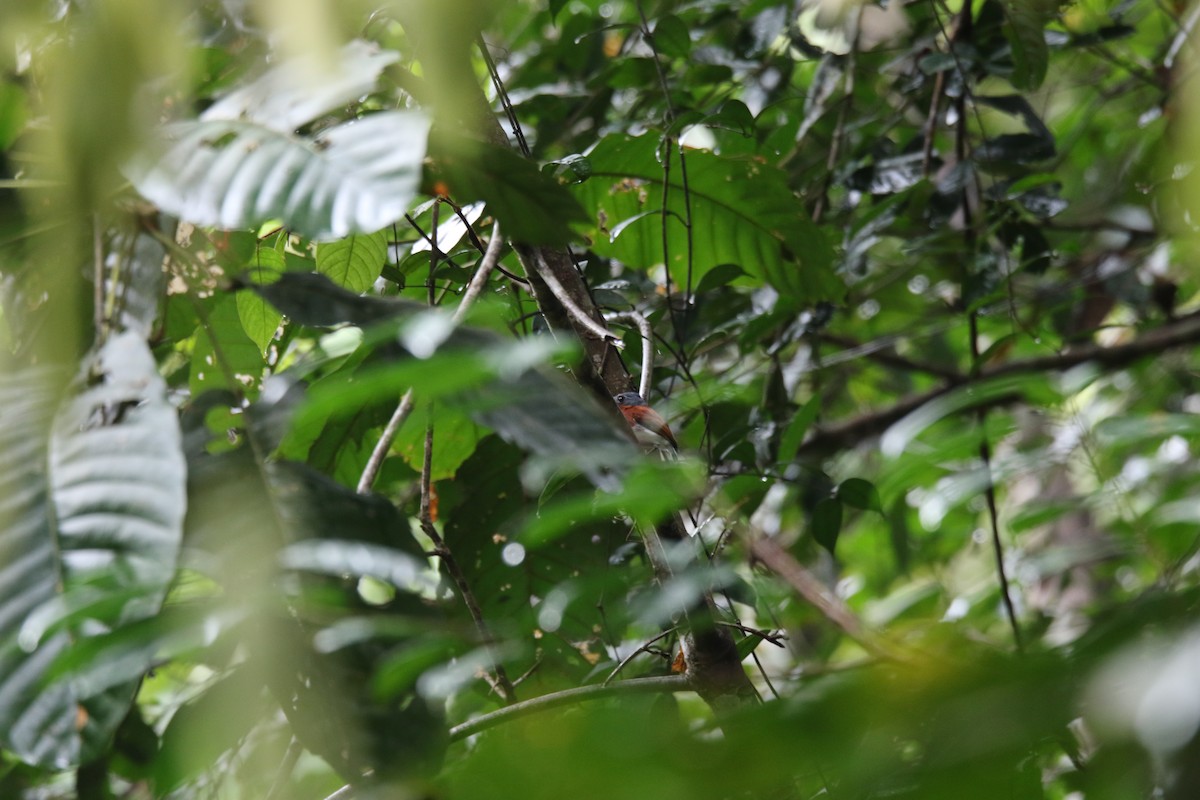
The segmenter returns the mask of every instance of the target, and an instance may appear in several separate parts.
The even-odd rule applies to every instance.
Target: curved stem
[[[664,676],[632,679],[608,685],[593,685],[564,690],[513,704],[452,727],[449,732],[450,741],[457,741],[517,717],[539,712],[583,701],[600,699],[622,694],[649,693],[689,691],[691,687],[688,679],[681,675]]]

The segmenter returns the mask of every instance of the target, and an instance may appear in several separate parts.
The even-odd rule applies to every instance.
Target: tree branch
[[[356,488],[358,493],[363,494],[370,492],[379,471],[399,430],[410,415],[414,406],[414,391],[410,388],[404,394],[372,451]],[[493,225],[492,237],[472,279],[452,318],[457,323],[463,318],[486,284],[488,277],[499,261],[503,240],[500,234],[499,223]]]
[[[878,657],[899,660],[899,656],[867,633],[861,622],[841,600],[830,592],[815,576],[772,538],[760,536],[749,543],[752,555],[793,588],[799,595],[836,626],[870,653]]]
[[[936,388],[907,397],[890,406],[827,426],[815,432],[797,451],[797,455],[825,453],[850,446],[880,433],[919,407],[957,388],[1004,376],[1060,371],[1089,362],[1095,362],[1106,368],[1118,368],[1168,349],[1200,342],[1200,311],[1184,317],[1144,334],[1125,344],[1112,346],[1088,345],[1074,347],[1063,353],[1013,361],[982,369],[973,377],[964,376]],[[1017,396],[997,398],[992,405],[1015,401]]]
[[[639,394],[644,398],[649,397],[654,362],[653,335],[649,321],[641,313],[633,311],[604,314],[604,319],[611,322],[626,321],[632,321],[638,329],[642,343],[642,353],[641,372],[639,384]]]
[[[518,717],[584,701],[600,699],[617,695],[690,691],[692,688],[687,676],[671,675],[632,679],[612,684],[591,685],[564,690],[519,702],[452,727],[449,732],[450,741],[454,742]]]

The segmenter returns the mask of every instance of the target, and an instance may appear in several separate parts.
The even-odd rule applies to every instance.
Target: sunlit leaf
[[[31,763],[61,770],[94,757],[123,717],[134,692],[128,678],[151,665],[144,651],[116,683],[47,679],[51,664],[79,638],[121,629],[156,614],[174,574],[182,533],[185,475],[178,423],[146,346],[136,333],[114,335],[89,364],[75,387],[60,401],[61,382],[45,370],[22,371],[6,376],[0,385],[5,413],[12,416],[0,435],[0,448],[10,466],[0,490],[1,545],[7,565],[0,588],[0,722],[5,747]],[[92,612],[61,617],[62,627],[55,625],[18,645],[17,637],[23,618],[48,604]]]
[[[1045,377],[1040,375],[1015,375],[994,378],[957,388],[928,402],[891,426],[884,434],[880,442],[880,449],[887,456],[894,457],[902,453],[912,440],[932,425],[963,410],[1017,397],[1038,397],[1047,400],[1054,396]]]
[[[318,272],[331,278],[336,284],[353,292],[361,293],[367,291],[379,276],[387,257],[387,242],[385,233],[381,231],[372,234],[354,235],[336,241],[317,245],[316,266]]]
[[[239,292],[236,296],[236,308],[244,331],[259,348],[265,354],[276,333],[283,316],[259,296],[251,292]],[[254,261],[245,269],[245,278],[255,283],[265,284],[276,280],[286,267],[284,257],[273,249],[260,247],[256,251]]]
[[[281,131],[291,131],[325,113],[369,93],[384,68],[400,59],[400,54],[394,51],[380,50],[375,44],[361,40],[355,40],[344,45],[331,69],[315,70],[316,64],[295,60],[274,67],[250,83],[241,86],[222,97],[201,114],[201,120],[239,120],[256,123]]]
[[[309,139],[266,124],[237,120],[200,120],[170,124],[164,131],[166,140],[156,152],[143,153],[127,167],[127,174],[141,193],[163,209],[193,223],[228,229],[249,228],[271,219],[282,219],[290,229],[317,240],[378,231],[401,217],[417,193],[430,121],[420,113],[394,111],[379,113],[329,128]]]

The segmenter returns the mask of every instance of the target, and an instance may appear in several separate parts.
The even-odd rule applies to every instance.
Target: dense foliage
[[[0,464],[0,798],[644,797],[1189,798],[1200,795],[1200,601],[1198,305],[1196,274],[1199,8],[1172,2],[923,1],[439,2],[8,0],[0,7]],[[637,447],[610,396],[638,388],[669,421],[683,451],[677,460]]]

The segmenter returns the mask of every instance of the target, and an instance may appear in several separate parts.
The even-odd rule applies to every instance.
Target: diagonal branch
[[[452,727],[449,732],[450,741],[457,741],[517,717],[585,701],[605,698],[621,694],[634,694],[688,691],[692,688],[686,676],[672,675],[632,679],[611,684],[589,685],[547,694],[511,705]]]
[[[1168,349],[1200,343],[1200,312],[1196,312],[1141,335],[1129,342],[1113,346],[1087,345],[1076,347],[1059,354],[1012,361],[992,367],[982,367],[976,375],[948,381],[941,386],[904,398],[892,405],[823,427],[801,445],[797,455],[826,453],[847,447],[881,433],[893,424],[925,404],[957,388],[1004,376],[1062,371],[1091,361],[1107,369],[1117,369]],[[992,406],[1012,402],[1020,398],[1016,394],[992,400]]]
[[[772,538],[759,536],[749,543],[754,557],[783,580],[806,601],[847,635],[874,656],[901,661],[901,656],[869,634],[855,615],[837,596],[832,594],[815,576]]]

